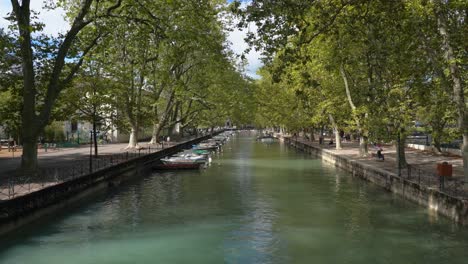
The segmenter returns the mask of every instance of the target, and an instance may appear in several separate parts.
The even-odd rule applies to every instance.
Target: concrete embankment
[[[151,169],[152,165],[157,162],[162,158],[176,153],[183,149],[191,148],[192,145],[212,137],[208,135],[188,141],[173,146],[151,154],[143,155],[115,165],[78,178],[47,187],[34,192],[8,200],[0,201],[0,234],[11,231],[40,217],[51,214],[60,209],[66,210],[67,207],[85,197],[99,190],[114,186],[127,179],[135,178]],[[221,133],[217,131],[214,135]]]
[[[433,188],[421,185],[416,182],[400,177],[397,174],[369,165],[362,161],[358,161],[351,158],[333,153],[329,150],[286,138],[285,142],[289,145],[297,149],[321,158],[325,162],[332,164],[350,173],[355,176],[376,184],[390,191],[407,199],[415,202],[448,217],[453,220],[464,225],[468,225],[468,201],[461,198],[452,196]]]

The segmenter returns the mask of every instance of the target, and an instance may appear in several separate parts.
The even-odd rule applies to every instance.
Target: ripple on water
[[[178,172],[155,172],[117,187],[71,211],[31,225],[19,232],[0,239],[0,263],[191,263],[428,263],[465,263],[468,258],[468,232],[441,217],[435,217],[426,210],[321,162],[276,143],[268,145],[254,142],[253,138],[241,137],[230,141],[222,153],[217,154],[212,165],[207,170]]]

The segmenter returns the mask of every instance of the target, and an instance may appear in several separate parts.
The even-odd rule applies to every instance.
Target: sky
[[[45,23],[44,33],[55,36],[60,32],[64,33],[69,27],[63,18],[64,10],[59,8],[52,10],[45,10],[43,7],[43,0],[31,0],[31,9],[40,12],[39,16],[39,21]],[[231,48],[237,55],[241,55],[248,46],[244,39],[247,32],[256,30],[255,26],[251,26],[247,29],[241,30],[236,29],[229,34],[228,41],[232,43]],[[260,53],[253,49],[247,54],[245,54],[248,64],[245,68],[245,74],[253,78],[258,79],[259,77],[256,73],[257,69],[262,66],[260,58]],[[10,0],[0,0],[0,28],[8,28],[9,23],[5,18],[10,11],[11,13],[11,4]],[[243,1],[244,4],[249,1]],[[232,0],[228,0],[230,3]]]

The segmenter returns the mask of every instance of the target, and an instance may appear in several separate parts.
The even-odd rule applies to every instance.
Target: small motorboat
[[[190,149],[192,150],[188,150],[196,154],[203,155],[209,155],[210,153],[210,151],[201,149]]]
[[[197,154],[190,152],[184,152],[176,155],[175,157],[183,158],[184,159],[191,160],[196,162],[201,163],[211,162],[211,158],[210,155],[203,155]]]
[[[194,150],[204,150],[215,151],[219,149],[219,146],[215,143],[211,143],[205,142],[194,146],[193,147]]]
[[[208,160],[205,156],[194,154],[179,154],[178,156],[168,157],[161,159],[161,162],[165,164],[181,164],[194,163],[203,164],[207,162]]]
[[[205,162],[210,162],[212,161],[211,156],[211,152],[206,150],[199,150],[189,149],[191,150],[186,150],[180,153],[175,155],[177,157],[182,157],[190,159],[203,160],[204,158]]]
[[[153,167],[156,169],[197,169],[206,164],[208,160],[207,159],[207,158],[201,155],[191,154],[179,154],[179,156],[167,157],[160,160],[162,164],[158,164]]]

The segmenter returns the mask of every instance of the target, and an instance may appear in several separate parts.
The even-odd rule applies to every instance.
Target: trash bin
[[[452,164],[448,164],[447,162],[445,162],[437,164],[437,170],[438,176],[445,177],[452,177]]]

